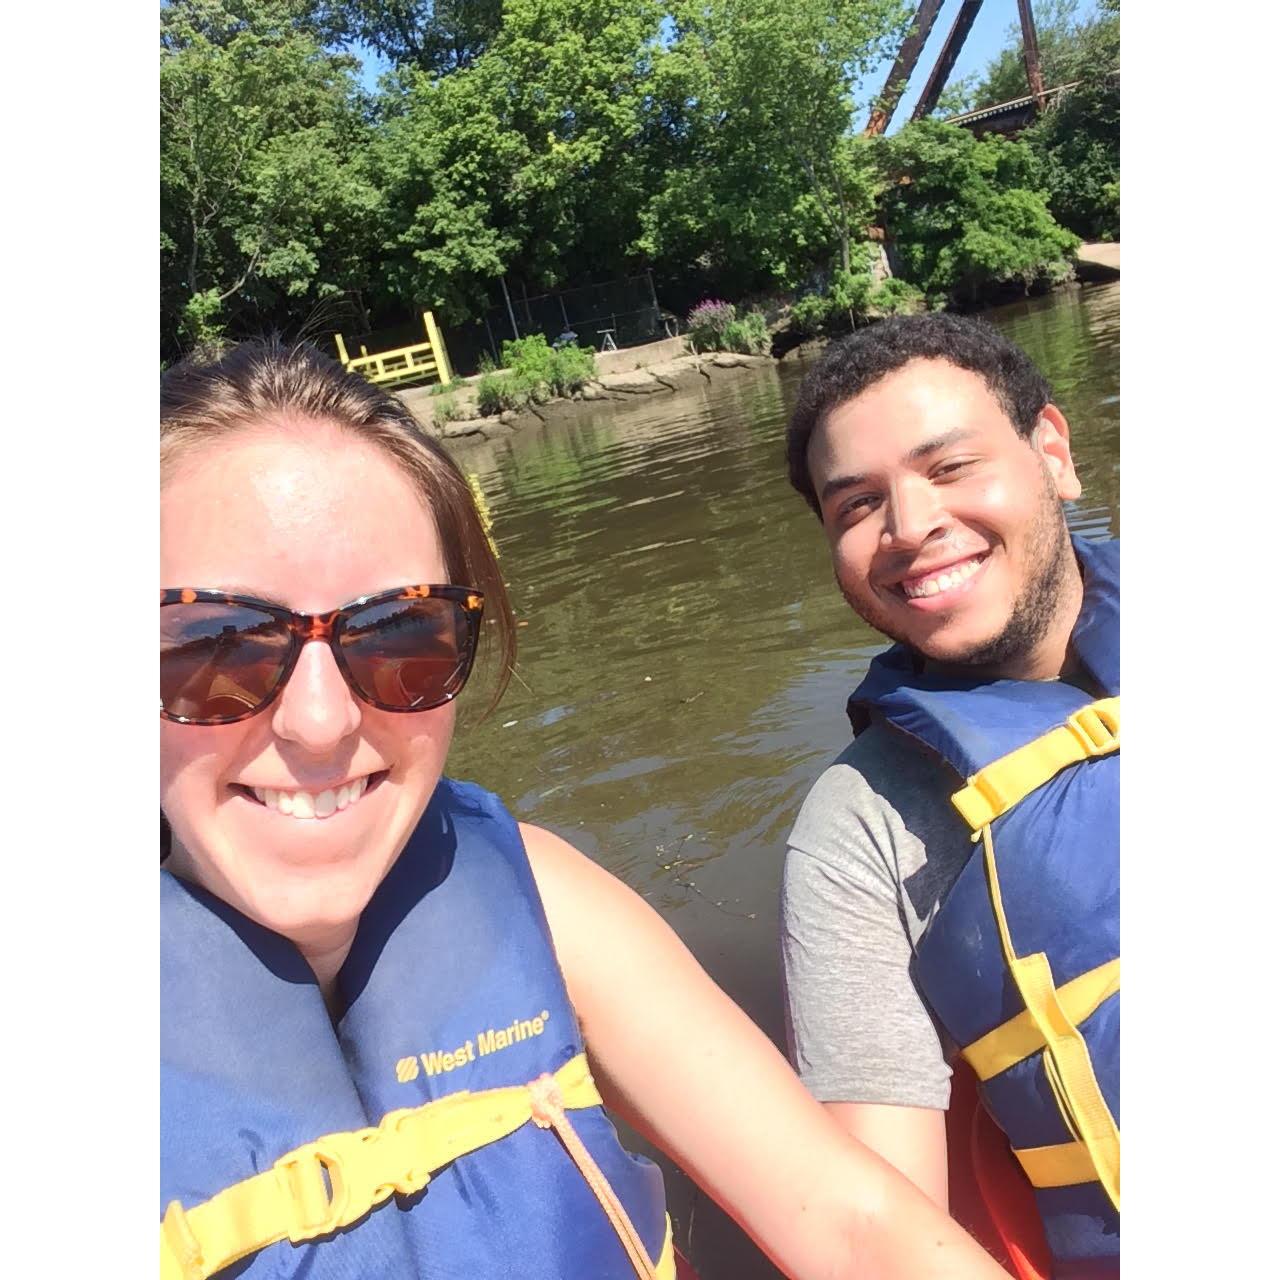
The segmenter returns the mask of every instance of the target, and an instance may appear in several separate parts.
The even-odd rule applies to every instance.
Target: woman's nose
[[[327,642],[311,641],[304,645],[287,683],[274,708],[273,729],[278,736],[293,742],[311,754],[322,755],[332,751],[360,726],[362,712],[360,703],[346,682]]]

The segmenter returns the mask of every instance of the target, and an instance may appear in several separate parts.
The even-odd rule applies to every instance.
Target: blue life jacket
[[[294,946],[200,889],[161,872],[162,971],[161,1208],[179,1200],[183,1209],[165,1225],[180,1252],[186,1211],[274,1166],[281,1157],[326,1135],[358,1133],[432,1100],[519,1085],[567,1070],[584,1048],[516,823],[494,796],[474,786],[442,779],[404,851],[373,895],[337,981],[338,1005],[332,1021],[310,968]],[[635,1277],[617,1232],[555,1132],[526,1123],[433,1171],[423,1190],[388,1197],[351,1224],[300,1244],[284,1238],[227,1267],[219,1275],[327,1280],[460,1276]],[[651,1260],[670,1253],[662,1174],[654,1164],[623,1149],[602,1107],[576,1104],[571,1125],[617,1195]],[[312,1180],[321,1211],[345,1194],[344,1173],[324,1161]],[[205,1275],[196,1261],[169,1274]]]
[[[951,766],[966,785],[953,799],[980,843],[918,942],[912,965],[913,978],[943,1028],[975,1070],[983,1103],[1004,1132],[1032,1184],[1057,1279],[1116,1275],[1119,1251],[1119,543],[1072,540],[1084,581],[1083,606],[1071,638],[1074,651],[1098,687],[1113,697],[1101,703],[1068,683],[1003,680],[981,682],[923,673],[911,653],[900,645],[877,657],[848,703],[855,734],[878,717]]]

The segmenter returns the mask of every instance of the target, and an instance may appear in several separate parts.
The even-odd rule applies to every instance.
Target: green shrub
[[[763,354],[770,349],[771,342],[767,329],[764,315],[758,311],[753,311],[741,319],[736,319],[728,323],[721,336],[721,345],[724,350],[747,354]]]
[[[554,360],[552,385],[557,395],[569,396],[595,377],[596,363],[594,350],[580,348],[575,344],[568,344],[553,351]]]
[[[806,336],[812,337],[824,332],[831,321],[839,316],[840,310],[826,293],[813,293],[800,298],[793,304],[790,314],[790,323],[793,330]]]
[[[457,412],[457,405],[454,395],[443,395],[435,399],[432,409],[432,421],[437,429],[441,429],[448,423],[454,420]]]
[[[477,406],[481,415],[490,416],[518,407],[515,398],[515,376],[508,372],[498,372],[490,371],[482,374],[477,384]]]
[[[523,338],[504,343],[502,349],[506,382],[490,383],[489,392],[491,402],[504,401],[503,408],[518,408],[530,403],[544,403],[554,396],[568,396],[595,376],[595,353],[572,344],[557,348],[549,346],[544,335],[534,334]]]
[[[825,292],[807,295],[792,305],[790,321],[793,329],[807,336],[849,329],[871,309],[874,282],[869,272],[850,272],[838,270],[834,273],[829,289]]]
[[[869,296],[869,306],[875,313],[882,315],[904,315],[917,313],[925,309],[925,298],[920,290],[906,281],[893,277],[885,279],[873,288]]]
[[[728,327],[738,319],[734,305],[720,300],[707,299],[697,305],[689,314],[687,321],[688,335],[696,350],[715,350],[724,349],[724,336]]]

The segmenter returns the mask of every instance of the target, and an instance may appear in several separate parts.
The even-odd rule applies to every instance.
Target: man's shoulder
[[[905,735],[877,721],[852,740],[826,768],[812,786],[804,803],[804,808],[824,806],[831,803],[888,803],[897,808],[903,798],[926,795],[931,798],[946,787],[950,776],[945,766],[914,743]]]
[[[947,801],[955,783],[950,769],[924,752],[902,734],[882,724],[872,724],[848,744],[815,781],[801,807],[790,837],[791,847],[815,853],[843,844],[871,844],[882,850],[907,831],[925,842],[953,826],[956,818]]]

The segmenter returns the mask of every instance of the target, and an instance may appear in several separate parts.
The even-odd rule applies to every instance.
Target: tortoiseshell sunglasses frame
[[[377,709],[398,713],[424,712],[444,705],[456,698],[469,680],[477,649],[484,597],[482,592],[472,587],[449,584],[419,584],[364,596],[325,614],[301,614],[260,598],[211,589],[183,587],[160,590],[160,606],[199,603],[221,603],[248,607],[271,616],[288,628],[291,644],[276,680],[260,705],[235,716],[201,718],[172,715],[161,706],[161,717],[176,723],[200,726],[215,726],[233,724],[259,714],[273,703],[290,678],[304,644],[315,639],[328,643],[344,681],[358,698]],[[430,705],[408,707],[386,704],[360,688],[346,662],[339,643],[343,628],[353,615],[369,607],[399,601],[421,600],[442,597],[460,606],[469,630],[469,652],[465,671],[457,689]]]

